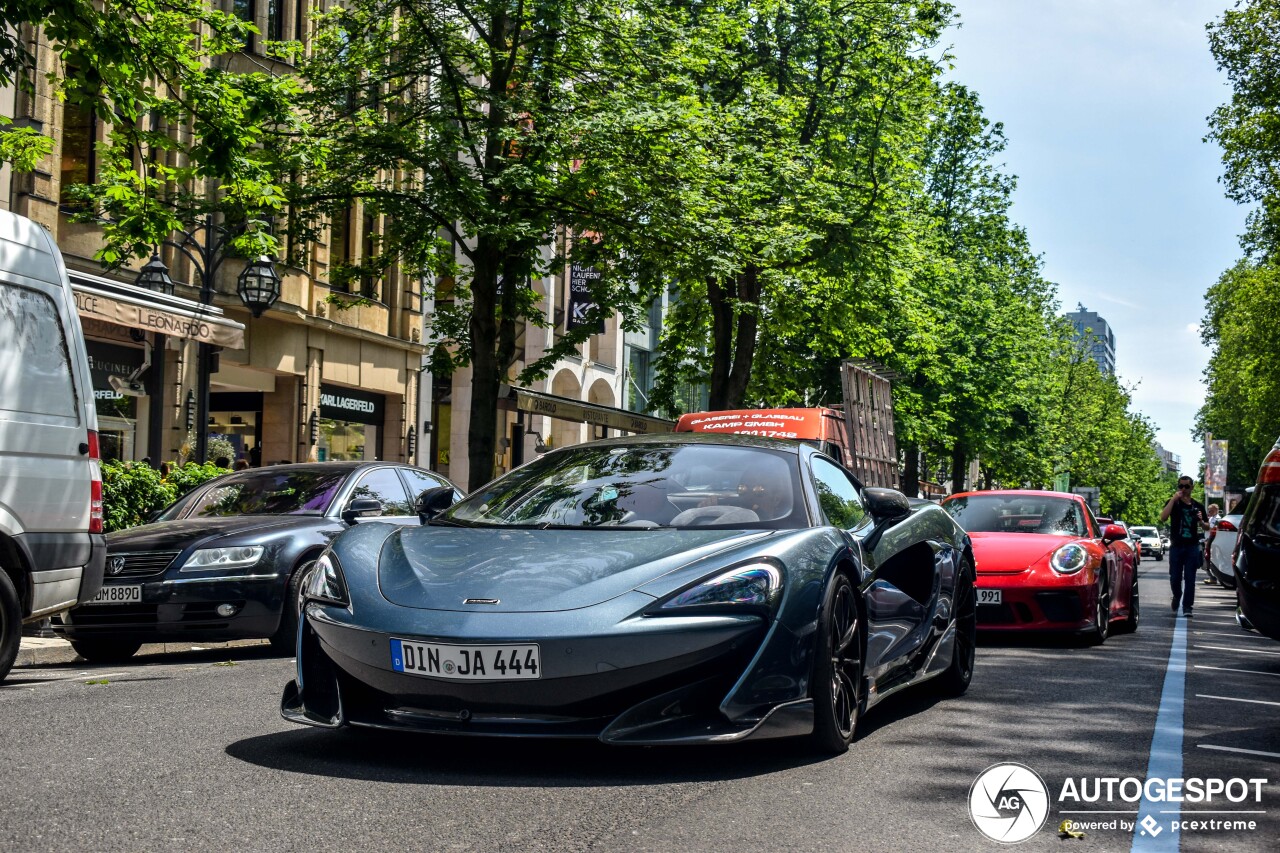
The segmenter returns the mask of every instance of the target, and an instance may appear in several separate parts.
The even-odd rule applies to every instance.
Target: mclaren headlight
[[[337,559],[331,552],[325,552],[317,560],[306,581],[305,590],[305,597],[310,600],[315,600],[345,606],[350,603],[344,577]]]
[[[1049,561],[1052,569],[1061,574],[1073,574],[1078,572],[1088,564],[1088,551],[1081,545],[1077,543],[1069,543],[1062,546],[1054,552]]]
[[[234,547],[205,548],[194,551],[182,565],[180,572],[237,569],[247,568],[257,564],[261,559],[265,550],[264,546],[240,546]]]
[[[702,610],[730,611],[740,609],[767,612],[771,611],[781,595],[783,584],[783,575],[780,568],[768,562],[751,562],[720,573],[702,581],[668,598],[650,612],[659,615],[675,615]]]

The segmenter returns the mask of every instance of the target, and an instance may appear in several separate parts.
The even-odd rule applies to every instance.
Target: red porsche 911
[[[941,505],[971,537],[977,570],[978,629],[996,631],[1055,631],[1079,633],[1095,644],[1103,643],[1112,630],[1129,633],[1137,628],[1139,613],[1136,556],[1119,524],[1099,525],[1083,498],[1073,494],[1043,491],[1002,490],[961,493],[946,498]]]

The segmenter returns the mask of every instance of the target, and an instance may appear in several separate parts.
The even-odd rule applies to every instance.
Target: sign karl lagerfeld
[[[601,278],[602,274],[592,266],[575,263],[570,265],[569,288],[569,304],[565,330],[570,331],[590,323],[589,314],[598,308],[590,293],[590,287]],[[604,316],[600,316],[593,334],[603,334],[605,330]]]

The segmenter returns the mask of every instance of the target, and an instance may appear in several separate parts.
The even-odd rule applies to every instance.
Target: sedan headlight
[[[657,612],[667,614],[677,611],[701,609],[750,608],[767,611],[772,608],[780,596],[783,584],[782,572],[777,566],[763,562],[753,562],[729,570],[701,582],[669,598],[657,608]]]
[[[350,603],[344,577],[336,557],[329,552],[325,552],[317,560],[306,581],[305,588],[305,598],[346,606]]]
[[[265,550],[264,546],[243,546],[239,547],[207,548],[194,551],[183,564],[180,571],[184,572],[193,571],[236,569],[251,567],[259,562]]]
[[[1081,545],[1077,543],[1067,543],[1054,552],[1049,561],[1052,569],[1061,574],[1074,574],[1084,568],[1088,561],[1088,551]]]

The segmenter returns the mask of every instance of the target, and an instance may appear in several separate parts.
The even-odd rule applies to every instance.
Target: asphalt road
[[[1222,590],[1202,586],[1191,622],[1170,616],[1166,563],[1144,562],[1143,618],[1139,631],[1094,649],[1058,640],[983,641],[972,688],[962,699],[938,701],[921,689],[896,695],[863,718],[859,739],[845,757],[817,760],[795,742],[689,749],[622,749],[582,742],[520,742],[320,731],[287,725],[278,715],[279,691],[292,674],[292,662],[261,647],[141,656],[124,666],[53,665],[16,668],[0,690],[0,850],[310,850],[893,851],[1002,849],[977,831],[968,808],[971,785],[989,765],[1017,761],[1040,774],[1050,793],[1045,826],[1018,849],[1275,851],[1280,826],[1280,643],[1244,633],[1232,621],[1233,599]],[[1177,759],[1182,777],[1265,778],[1260,802],[1193,804],[1154,804],[1160,834],[1135,837],[1132,829],[1087,829],[1083,839],[1062,839],[1056,831],[1062,819],[1135,821],[1138,802],[1065,803],[1059,798],[1067,779],[1148,778],[1157,714],[1175,748],[1157,756],[1156,771]],[[1169,820],[1256,820],[1256,829],[1174,831]],[[1171,648],[1185,641],[1186,671],[1166,680]]]

